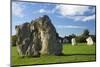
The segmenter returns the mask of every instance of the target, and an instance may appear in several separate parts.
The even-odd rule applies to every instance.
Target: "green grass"
[[[12,47],[12,65],[23,65],[38,64],[43,64],[58,63],[63,63],[67,62],[65,63],[73,62],[77,62],[92,61],[96,61],[96,55],[95,57],[96,52],[95,49],[96,51],[95,46],[96,45],[89,46],[84,43],[80,43],[80,44],[73,46],[69,44],[64,44],[63,47],[63,54],[64,52],[65,56],[55,56],[49,55],[51,56],[45,55],[41,56],[37,58],[33,57],[32,58],[26,57],[22,58],[17,54],[17,50],[16,47]]]

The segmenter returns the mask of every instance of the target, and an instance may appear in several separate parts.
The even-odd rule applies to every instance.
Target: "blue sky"
[[[74,34],[79,35],[83,32],[84,29],[88,29],[90,32],[90,34],[95,34],[95,23],[96,25],[95,18],[95,7],[93,6],[87,6],[73,5],[57,4],[43,3],[39,3],[23,2],[19,2],[13,1],[12,4],[12,35],[14,35],[16,33],[15,28],[16,25],[18,25],[22,24],[26,22],[30,22],[29,23],[33,20],[39,17],[39,16],[48,15],[50,18],[52,22],[55,27],[57,32],[58,32],[60,36],[64,37],[66,35],[70,35],[74,33]]]

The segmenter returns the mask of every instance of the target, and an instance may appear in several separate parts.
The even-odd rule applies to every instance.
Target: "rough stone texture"
[[[85,40],[87,41],[87,45],[93,45],[93,41],[91,37],[89,37]]]
[[[62,45],[59,41],[59,39],[55,28],[51,22],[50,18],[46,15],[42,16],[44,17],[40,17],[30,23],[25,23],[21,25],[16,26],[17,43],[17,45],[18,53],[22,56],[39,56],[41,54],[58,55],[62,54]]]
[[[30,38],[30,24],[29,23],[25,23],[22,25],[16,26],[16,30],[17,42],[16,43],[18,51],[21,56],[26,55],[26,52],[29,45],[30,40],[29,36]]]
[[[74,38],[71,39],[72,45],[76,45],[76,39]]]

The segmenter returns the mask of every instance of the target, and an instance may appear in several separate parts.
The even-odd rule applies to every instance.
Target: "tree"
[[[69,43],[71,43],[71,39],[76,37],[76,35],[74,34],[72,34],[68,36]]]
[[[87,29],[86,28],[83,32],[82,36],[84,37],[88,37],[89,35],[89,30]]]
[[[86,42],[86,37],[87,39],[90,35],[89,34],[89,30],[87,29],[85,29],[82,34],[82,35],[76,37],[77,42],[83,43],[81,42]]]
[[[74,34],[71,35],[73,39],[74,38],[77,36]]]
[[[90,35],[90,36],[93,40],[96,44],[96,35]]]

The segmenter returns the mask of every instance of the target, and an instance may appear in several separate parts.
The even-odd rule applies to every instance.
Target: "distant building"
[[[69,43],[69,37],[67,36],[66,35],[63,39],[63,43]]]

